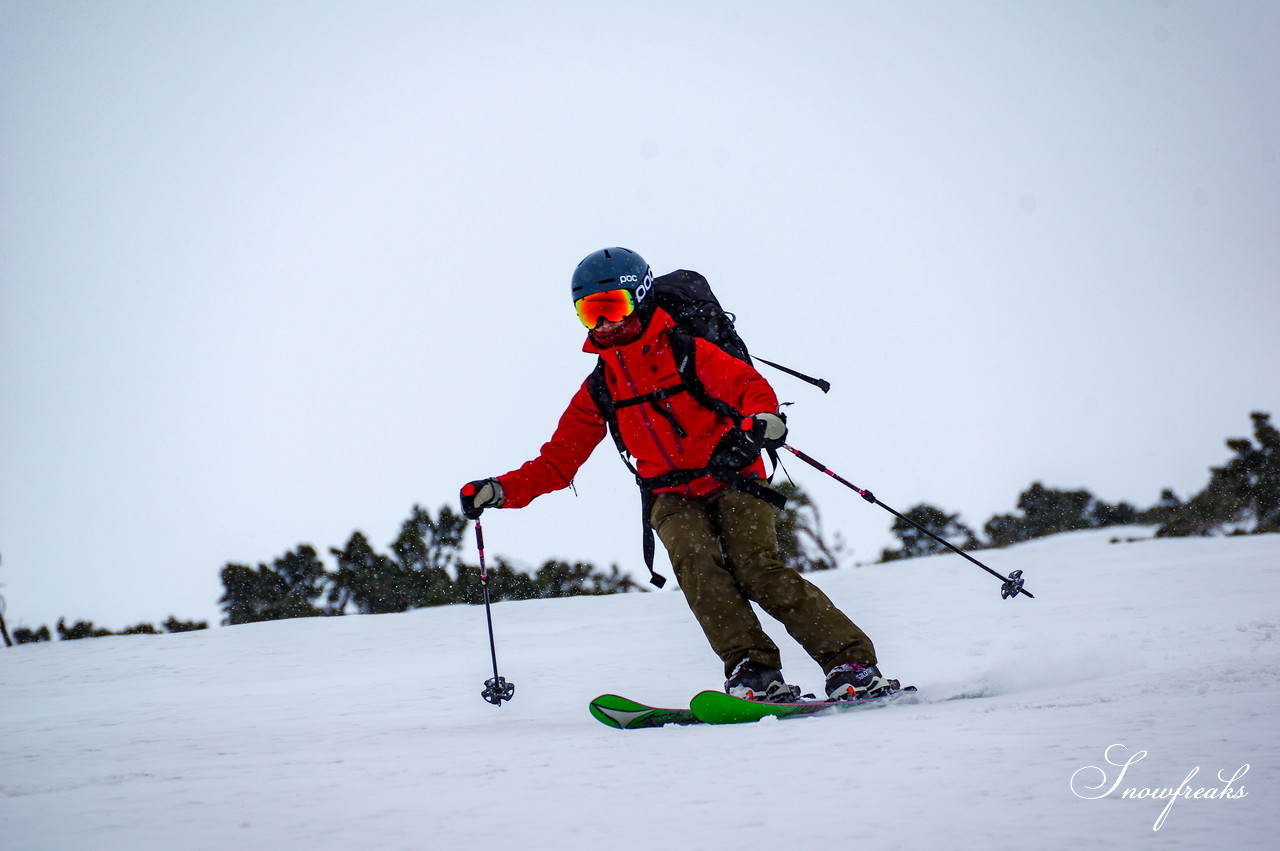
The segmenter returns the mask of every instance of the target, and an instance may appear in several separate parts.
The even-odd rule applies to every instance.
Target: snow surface
[[[462,605],[394,615],[284,621],[174,635],[117,637],[0,650],[0,846],[6,849],[265,848],[275,849],[632,848],[707,849],[729,846],[921,848],[1275,848],[1280,752],[1276,713],[1280,696],[1280,536],[1110,542],[1150,536],[1149,530],[1124,529],[1063,535],[980,556],[997,570],[1024,569],[1035,599],[1001,600],[995,580],[953,555],[834,571],[812,577],[876,639],[884,671],[921,687],[921,701],[836,716],[739,726],[617,731],[596,723],[585,710],[589,698],[607,690],[671,705],[719,682],[719,668],[677,592],[496,604],[499,671],[516,685],[515,700],[496,709],[478,696],[490,669],[483,611]],[[1121,796],[1126,789],[1223,789],[1220,771],[1238,797],[1178,797],[1155,830],[1169,800]],[[816,689],[821,674],[777,628],[791,680]],[[1119,762],[1145,751],[1123,774],[1103,756]]]

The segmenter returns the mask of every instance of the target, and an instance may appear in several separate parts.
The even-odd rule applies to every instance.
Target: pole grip
[[[482,585],[487,584],[488,576],[485,561],[485,550],[482,525],[478,518],[474,523],[476,535],[480,574],[480,578]]]

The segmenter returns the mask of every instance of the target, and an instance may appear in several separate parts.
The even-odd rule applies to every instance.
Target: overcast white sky
[[[791,414],[793,442],[900,510],[929,500],[978,527],[1034,480],[1147,506],[1168,486],[1187,496],[1227,454],[1224,438],[1249,434],[1249,410],[1280,412],[1280,5],[1268,2],[812,2],[788,3],[78,2],[4,0],[0,8],[0,568],[10,627],[87,618],[113,628],[174,615],[218,620],[221,566],[268,561],[305,541],[326,552],[360,528],[383,550],[416,502],[435,512],[466,480],[505,472],[535,454],[591,363],[568,298],[569,273],[585,253],[615,243],[640,251],[659,273],[689,267],[708,275],[754,352],[829,378],[831,395],[770,373]],[[636,488],[606,441],[569,490],[485,519],[488,549],[530,566],[554,556],[641,571]],[[889,516],[794,461],[787,466],[862,561],[889,543]]]

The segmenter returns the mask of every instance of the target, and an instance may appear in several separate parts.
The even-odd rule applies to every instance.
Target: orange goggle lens
[[[578,300],[575,305],[579,319],[589,329],[595,329],[600,319],[610,322],[618,322],[630,315],[636,307],[631,292],[624,289],[616,289],[590,295]]]

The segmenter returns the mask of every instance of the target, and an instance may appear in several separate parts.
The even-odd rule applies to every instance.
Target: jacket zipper
[[[654,444],[658,449],[668,467],[673,469],[677,466],[659,439],[656,431],[648,414],[643,405],[639,405],[639,412]],[[634,395],[641,395],[636,384],[632,378],[621,352],[614,350],[622,373]],[[678,436],[676,435],[677,451],[683,454]]]

